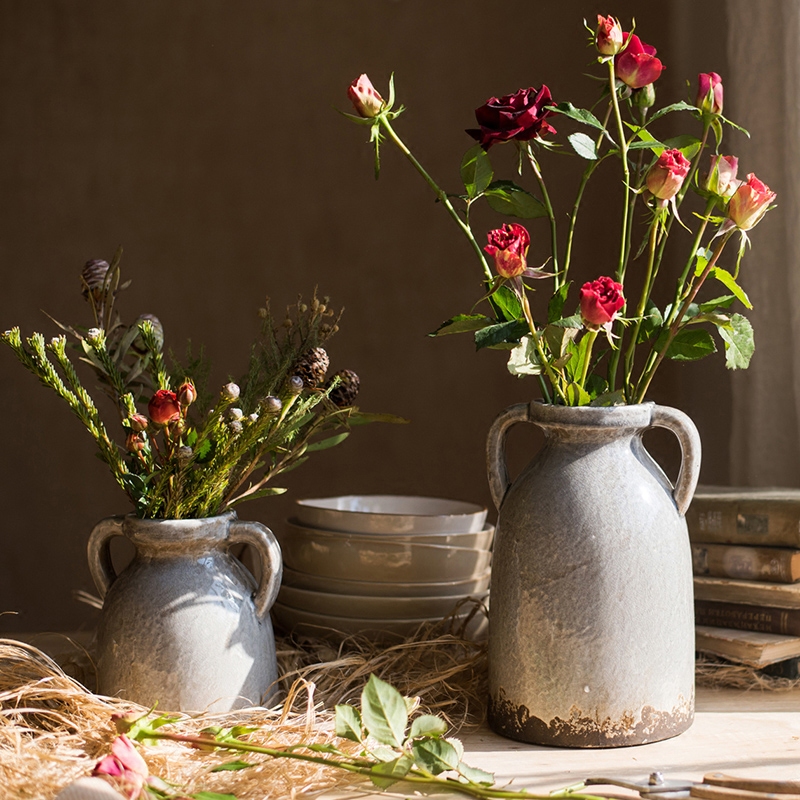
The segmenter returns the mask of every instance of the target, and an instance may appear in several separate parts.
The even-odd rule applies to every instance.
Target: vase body
[[[89,565],[96,585],[104,601],[97,641],[98,692],[150,706],[157,702],[160,711],[222,711],[267,702],[278,678],[273,634],[269,614],[281,581],[281,551],[270,530],[258,523],[239,521],[233,512],[209,519],[147,520],[129,516],[104,519],[93,530],[89,543]],[[110,561],[109,544],[116,535],[129,539],[136,549],[132,563],[117,576]],[[227,551],[234,542],[252,545],[259,559],[262,575],[259,586],[246,568]]]
[[[497,733],[525,742],[568,747],[612,747],[647,743],[675,736],[691,725],[694,711],[694,631],[691,551],[684,516],[696,484],[700,460],[699,436],[690,419],[679,411],[651,404],[602,408],[549,406],[537,402],[510,407],[497,418],[490,432],[487,451],[490,485],[499,513],[493,556],[489,634],[489,723]],[[513,484],[509,484],[503,451],[508,428],[523,421],[542,428],[546,443]],[[677,435],[684,456],[675,488],[643,447],[642,433],[652,426],[667,427]]]

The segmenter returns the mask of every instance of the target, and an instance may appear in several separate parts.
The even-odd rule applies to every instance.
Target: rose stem
[[[554,272],[556,273],[554,283],[557,290],[563,281],[559,275],[558,260],[558,245],[556,220],[554,210],[539,166],[532,152],[530,143],[527,143],[524,151],[542,193],[544,203],[550,225],[551,239],[551,248]]]

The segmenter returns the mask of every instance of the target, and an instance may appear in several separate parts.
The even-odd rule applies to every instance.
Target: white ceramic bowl
[[[422,624],[439,622],[441,618],[431,619],[426,618],[400,619],[376,619],[350,618],[323,614],[295,609],[276,602],[272,608],[273,618],[279,627],[290,632],[323,638],[340,639],[343,635],[360,634],[368,635],[374,640],[399,640],[409,636],[417,631]],[[476,615],[470,622],[467,630],[470,638],[476,639],[486,633],[486,618],[482,615]],[[467,618],[468,613],[455,618],[456,627]]]
[[[491,553],[487,550],[436,545],[408,541],[396,541],[364,536],[348,536],[287,525],[284,530],[275,532],[281,546],[284,564],[298,571],[331,577],[340,577],[357,580],[400,582],[431,582],[445,580],[467,580],[482,575],[491,565]]]
[[[433,596],[429,597],[375,596],[344,595],[298,588],[283,584],[278,595],[278,602],[293,609],[351,618],[382,619],[441,618],[454,612],[459,604],[464,600],[464,596]]]
[[[429,582],[396,582],[351,580],[346,578],[321,576],[294,570],[284,565],[283,576],[283,585],[325,593],[377,597],[424,597],[443,596],[447,597],[482,596],[489,587],[491,571],[487,570],[477,577],[464,580],[456,580]]]
[[[392,542],[410,542],[422,544],[429,544],[489,550],[493,541],[495,529],[493,525],[485,525],[481,530],[462,532],[420,533],[365,533],[305,525],[296,519],[289,519],[286,524],[293,530],[300,531],[307,536],[312,536],[319,531],[334,537],[344,538],[349,537],[361,540],[367,538]]]
[[[373,534],[467,532],[482,531],[488,510],[477,504],[439,498],[393,495],[350,495],[337,497],[300,499],[295,504],[295,517],[300,524],[333,530]]]

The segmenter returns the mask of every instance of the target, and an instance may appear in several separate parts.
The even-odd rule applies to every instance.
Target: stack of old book
[[[706,486],[698,488],[687,515],[693,557],[697,650],[791,677],[799,677],[800,653],[800,489],[745,489]]]

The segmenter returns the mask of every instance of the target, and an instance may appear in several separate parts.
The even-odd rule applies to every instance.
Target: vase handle
[[[87,547],[88,563],[91,575],[102,600],[117,577],[110,555],[110,542],[112,538],[123,535],[124,516],[116,516],[101,520],[92,530]]]
[[[257,615],[261,619],[267,614],[274,603],[281,585],[282,573],[282,558],[280,546],[271,530],[263,524],[254,521],[234,520],[230,524],[228,539],[231,544],[238,543],[251,545],[257,554],[260,562],[261,574],[260,583],[253,598]]]
[[[515,424],[529,421],[529,406],[526,402],[508,407],[498,415],[490,428],[487,438],[487,469],[490,491],[495,506],[499,510],[510,486],[510,483],[505,455],[505,443],[509,429]]]
[[[652,409],[651,426],[668,429],[675,434],[680,444],[682,456],[680,470],[673,491],[673,497],[680,515],[684,516],[692,500],[699,477],[701,461],[701,440],[696,427],[688,415],[676,409],[665,406],[654,404]]]

